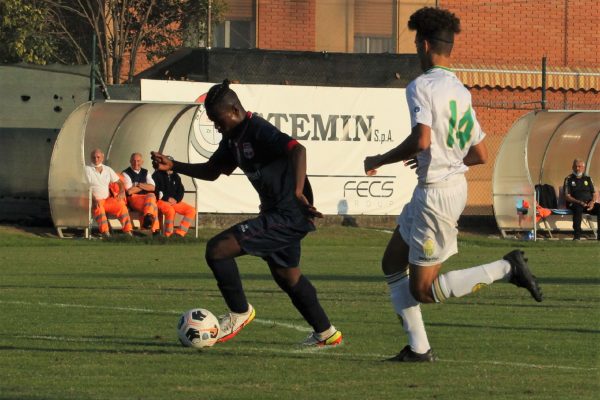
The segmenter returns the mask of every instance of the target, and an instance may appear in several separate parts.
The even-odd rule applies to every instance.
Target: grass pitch
[[[381,362],[404,347],[406,340],[390,304],[378,263],[390,234],[382,231],[351,228],[322,228],[303,241],[303,270],[318,289],[321,302],[335,325],[344,333],[345,345],[330,350],[306,351],[296,346],[310,331],[284,294],[278,290],[262,260],[248,256],[238,259],[248,299],[257,309],[257,319],[233,340],[203,351],[180,347],[175,330],[179,314],[189,308],[204,307],[219,315],[226,309],[203,257],[206,240],[218,231],[202,229],[200,239],[167,244],[162,241],[107,241],[63,240],[35,237],[0,227],[0,399],[426,399],[597,399],[600,386],[600,285],[600,243],[542,242],[535,243],[462,237],[459,245],[460,253],[447,261],[444,270],[468,267],[498,259],[517,245],[524,249],[545,293],[545,301],[538,305],[525,290],[500,282],[469,296],[439,305],[423,305],[422,309],[432,347],[439,357],[437,363],[409,365]]]

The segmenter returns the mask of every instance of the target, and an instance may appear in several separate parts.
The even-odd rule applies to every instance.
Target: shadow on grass
[[[596,329],[570,328],[545,327],[533,326],[504,326],[485,324],[466,324],[454,323],[428,322],[427,325],[431,326],[449,328],[467,328],[478,329],[495,330],[524,331],[537,331],[561,333],[575,333],[596,334],[600,333],[600,330]]]
[[[110,279],[176,280],[204,279],[213,280],[213,274],[209,271],[207,266],[204,265],[200,268],[205,268],[206,272],[202,271],[198,272],[182,272],[178,273],[170,272],[142,272],[138,273],[122,272],[109,273],[88,271],[76,273],[45,273],[40,270],[40,275],[52,277],[78,278],[95,279],[101,278]],[[339,275],[313,273],[308,273],[304,274],[312,281],[367,282],[384,283],[385,279],[381,274],[375,273],[372,275]],[[600,285],[600,277],[587,277],[579,276],[577,277],[550,277],[546,278],[542,277],[538,277],[538,283],[543,284],[572,285]],[[243,280],[256,281],[271,281],[272,278],[265,265],[265,273],[245,273],[243,267],[239,268]],[[501,283],[504,281],[499,281],[496,283]]]

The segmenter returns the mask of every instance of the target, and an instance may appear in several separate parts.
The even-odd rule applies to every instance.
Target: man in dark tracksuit
[[[573,173],[566,177],[563,186],[567,207],[573,211],[573,220],[574,240],[580,240],[581,236],[581,225],[583,213],[589,214],[597,216],[597,222],[600,227],[600,205],[597,201],[597,195],[591,177],[584,175],[585,163],[580,159],[575,159],[573,163]],[[597,239],[600,240],[600,233],[599,231]]]

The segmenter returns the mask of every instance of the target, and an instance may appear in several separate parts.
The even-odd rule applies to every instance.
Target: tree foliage
[[[48,10],[43,1],[19,0],[0,0],[0,62],[9,63],[20,62],[20,61],[37,64],[45,64],[54,60],[58,45],[57,41],[51,36],[52,24],[47,18]]]
[[[132,80],[140,54],[144,54],[149,61],[156,61],[183,45],[204,42],[206,37],[206,22],[208,18],[208,0],[1,0],[0,39],[4,39],[0,45],[0,56],[4,62],[22,61],[38,63],[54,62],[79,63],[92,63],[92,35],[97,36],[97,63],[99,71],[106,82],[115,84]],[[226,0],[212,0],[211,17],[213,23],[219,22],[226,7]]]

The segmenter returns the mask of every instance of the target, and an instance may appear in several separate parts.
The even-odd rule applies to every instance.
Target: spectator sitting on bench
[[[171,170],[167,171],[158,170],[158,164],[153,163],[154,168],[156,169],[152,176],[155,183],[155,192],[158,198],[157,205],[159,210],[164,216],[164,236],[169,237],[175,233],[175,237],[184,237],[187,233],[191,224],[195,221],[196,211],[194,207],[182,201],[185,191],[184,187],[178,174]],[[182,218],[178,227],[174,228],[175,214],[181,214]]]
[[[574,159],[572,168],[574,172],[566,177],[563,185],[565,198],[568,208],[573,211],[573,224],[574,236],[573,240],[581,240],[581,225],[583,213],[589,214],[597,216],[597,222],[600,226],[600,204],[597,203],[597,195],[591,177],[584,175],[585,167],[585,162],[580,159]],[[600,231],[597,239],[600,240]]]
[[[85,167],[86,176],[92,192],[92,208],[93,216],[97,224],[102,237],[110,237],[107,213],[115,215],[119,220],[123,228],[124,233],[131,236],[132,226],[124,197],[123,185],[119,177],[113,169],[103,164],[104,158],[104,153],[99,149],[94,149],[91,153],[91,164]]]
[[[153,233],[158,232],[160,228],[158,220],[158,211],[155,193],[155,183],[147,169],[142,168],[143,162],[141,153],[132,153],[130,159],[130,166],[123,171],[123,181],[127,196],[127,203],[130,209],[137,211],[141,213],[140,224],[144,229],[151,229]]]

